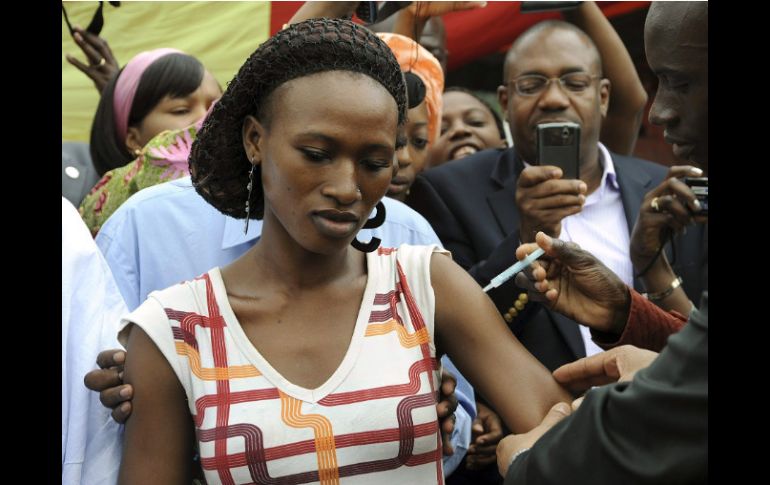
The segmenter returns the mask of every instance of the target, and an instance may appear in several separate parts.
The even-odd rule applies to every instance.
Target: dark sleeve
[[[621,335],[595,331],[591,330],[592,337],[596,344],[606,350],[620,345],[630,345],[658,352],[664,347],[669,336],[679,331],[687,322],[686,317],[676,311],[666,312],[634,290],[630,288],[631,302],[628,320]]]
[[[625,483],[705,483],[707,479],[708,453],[708,321],[707,298],[705,293],[701,309],[692,313],[688,325],[670,338],[668,344],[649,367],[638,372],[632,382],[614,384],[591,390],[576,412],[563,420],[542,436],[532,449],[518,457],[509,468],[505,480],[505,485],[559,483],[599,485]]]
[[[690,299],[695,303],[703,291],[708,289],[708,224],[697,224],[688,228],[687,232],[677,235],[673,240],[673,244],[666,244],[666,253],[674,273],[683,278],[682,288]],[[676,248],[675,253],[670,250]]]
[[[467,229],[447,205],[434,184],[426,177],[419,175],[410,189],[408,204],[425,218],[431,225],[446,249],[452,253],[453,260],[467,271],[482,287],[487,285],[492,278],[516,262],[515,252],[520,244],[519,230],[515,231],[499,243],[489,255],[483,258],[477,253],[472,242],[472,238],[468,236]],[[521,290],[510,281],[496,289],[490,291],[489,295],[501,313],[505,313]]]
[[[462,267],[467,270],[472,267],[478,258],[471,241],[465,230],[439,194],[433,183],[422,175],[418,175],[410,190],[408,205],[422,215],[431,225],[446,249],[451,251],[453,260]]]

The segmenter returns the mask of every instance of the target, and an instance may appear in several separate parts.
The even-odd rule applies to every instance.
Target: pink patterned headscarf
[[[185,53],[177,49],[169,48],[161,48],[153,50],[141,52],[131,59],[126,65],[120,74],[115,86],[113,100],[114,119],[117,133],[120,140],[125,140],[127,133],[129,116],[139,82],[145,70],[158,59],[166,55],[174,53],[184,54]]]
[[[429,51],[411,39],[402,35],[391,33],[377,33],[378,37],[385,42],[394,54],[403,72],[412,70],[422,80],[426,87],[425,101],[428,113],[428,133],[429,143],[433,144],[440,134],[440,129],[442,105],[442,96],[444,85],[444,76],[439,62]]]

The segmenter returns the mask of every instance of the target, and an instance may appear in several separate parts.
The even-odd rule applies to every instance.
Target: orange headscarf
[[[390,33],[378,33],[377,35],[387,44],[394,54],[403,72],[413,71],[423,81],[426,87],[425,103],[427,104],[428,118],[428,139],[430,145],[439,137],[442,103],[442,94],[444,86],[444,76],[439,62],[430,52],[409,38],[398,34]]]

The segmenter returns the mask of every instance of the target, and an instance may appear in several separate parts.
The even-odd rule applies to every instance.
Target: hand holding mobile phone
[[[563,173],[562,179],[579,179],[580,136],[581,130],[580,125],[570,122],[558,122],[556,123],[545,123],[537,125],[537,149],[539,165],[553,165],[562,169]]]

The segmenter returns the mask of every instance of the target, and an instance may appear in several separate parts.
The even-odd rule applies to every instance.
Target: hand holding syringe
[[[485,292],[498,287],[513,277],[518,273],[533,263],[537,259],[544,254],[544,250],[541,248],[537,248],[537,249],[520,261],[519,261],[493,278],[487,286],[482,290]]]

